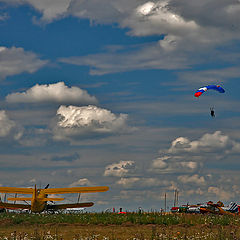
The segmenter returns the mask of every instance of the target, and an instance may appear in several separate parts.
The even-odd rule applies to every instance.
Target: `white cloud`
[[[169,8],[169,1],[159,1],[155,3],[151,2],[145,3],[137,7],[135,11],[130,17],[124,20],[124,24],[132,29],[130,34],[137,35],[144,35],[163,34],[165,33],[177,36],[178,35],[182,36],[185,35],[190,34],[190,32],[196,31],[199,27],[194,20],[186,20],[180,15]]]
[[[9,136],[14,136],[12,137],[16,140],[19,140],[21,137],[23,133],[22,131],[12,119],[11,121],[4,110],[1,110],[0,113],[0,138],[8,137]]]
[[[231,139],[229,136],[225,135],[220,131],[217,131],[213,133],[207,133],[205,134],[197,140],[192,141],[187,138],[183,137],[179,137],[172,141],[171,146],[169,149],[158,151],[162,156],[152,160],[148,170],[149,172],[157,174],[164,174],[165,176],[168,174],[182,174],[177,179],[182,183],[189,183],[204,184],[206,178],[202,176],[200,178],[199,174],[203,169],[204,163],[211,161],[213,162],[220,161],[222,162],[224,159],[229,158],[235,154],[240,152],[240,143],[235,140]],[[210,182],[213,181],[211,175],[207,174],[205,175]],[[186,175],[186,173],[194,173],[194,175]]]
[[[107,166],[106,167],[105,169],[104,176],[113,176],[120,177],[124,176],[128,173],[135,168],[135,162],[133,161],[121,161],[118,163],[114,163]]]
[[[171,157],[166,156],[164,157],[160,157],[154,160],[153,159],[152,166],[154,168],[161,169],[165,169],[169,166],[168,165],[166,161],[167,160]]]
[[[146,3],[145,3],[137,8],[137,12],[140,14],[144,15],[148,15],[152,10],[153,9],[155,4],[152,2],[148,2]]]
[[[119,186],[120,185],[125,188],[133,188],[131,187],[138,188],[144,188],[161,187],[165,187],[170,185],[171,184],[169,181],[163,180],[157,178],[147,177],[149,178],[143,177],[130,177],[128,178],[122,177],[116,182]]]
[[[32,184],[33,183],[34,184],[38,181],[34,178],[33,178],[28,181],[31,183]]]
[[[128,188],[133,187],[138,181],[139,183],[140,178],[134,177],[130,178],[121,178],[121,179],[117,181],[117,184],[121,185],[126,188]]]
[[[60,58],[59,62],[76,65],[83,66],[91,66],[90,74],[95,75],[100,75],[119,72],[130,71],[138,69],[142,70],[145,69],[182,69],[189,68],[193,64],[195,60],[193,58],[191,64],[188,60],[188,56],[183,52],[179,52],[177,55],[174,51],[170,51],[175,47],[176,43],[174,40],[166,37],[166,40],[161,40],[155,43],[145,44],[128,48],[127,51],[121,51],[119,50],[115,52],[110,51],[106,53],[98,54],[92,54],[85,56],[76,57]]]
[[[235,0],[223,1],[219,4],[217,0],[213,1],[210,5],[204,2],[192,1],[191,2],[171,0],[159,1],[131,1],[131,5],[124,0],[118,1],[111,1],[105,0],[106,4],[99,4],[99,0],[92,1],[74,1],[70,3],[69,13],[81,18],[87,18],[101,22],[107,23],[118,22],[120,27],[130,29],[128,34],[135,36],[149,36],[153,35],[164,36],[163,38],[154,44],[153,43],[138,47],[134,46],[135,50],[129,48],[126,54],[120,51],[115,53],[109,52],[102,54],[95,54],[78,57],[61,58],[59,61],[71,64],[78,65],[90,66],[90,74],[97,75],[136,70],[137,69],[183,69],[190,68],[194,64],[203,62],[206,63],[206,53],[208,61],[227,61],[236,63],[237,59],[223,52],[216,54],[218,52],[215,47],[235,39],[240,39],[240,33],[233,27],[233,22],[239,19],[240,3],[236,3]],[[206,19],[206,12],[208,12],[207,22]],[[103,7],[107,6],[107,12]]]
[[[10,132],[16,125],[14,121],[10,120],[6,114],[6,112],[4,111],[0,111],[0,137],[6,137]]]
[[[28,4],[32,6],[39,12],[42,14],[41,18],[39,19],[40,23],[49,23],[55,20],[66,17],[70,15],[80,18],[94,20],[98,22],[105,23],[110,23],[115,22],[125,15],[140,3],[145,1],[133,0],[130,2],[127,0],[117,0],[112,1],[106,0],[90,0],[92,1],[84,0],[51,0],[49,3],[49,0],[40,0],[42,1],[34,0],[0,0],[0,2],[4,2],[8,4]]]
[[[186,175],[178,176],[178,180],[185,184],[189,183],[193,183],[199,185],[205,184],[206,182],[205,183],[205,178],[202,176],[197,175],[199,174],[195,174],[191,176]]]
[[[5,77],[14,75],[19,74],[24,72],[33,73],[48,63],[48,61],[39,59],[37,55],[35,53],[28,51],[24,51],[24,49],[22,48],[10,47],[12,48],[0,47],[0,78],[5,78]]]
[[[162,156],[164,157],[159,157],[153,160],[150,166],[150,169],[148,169],[152,172],[159,173],[173,173],[182,172],[180,173],[189,172],[193,172],[197,170],[200,166],[197,162],[193,161],[185,161],[187,160],[183,157],[179,156]]]
[[[87,92],[87,91],[80,89],[82,88],[74,87],[70,87],[66,86],[64,82],[57,82],[59,83],[45,85],[41,85],[37,84],[31,88],[24,92],[20,93],[14,93],[7,95],[6,99],[7,101],[12,103],[16,102],[29,103],[45,102],[68,103],[89,104],[93,104],[97,103],[97,99],[93,96],[90,96]]]
[[[216,196],[220,199],[224,201],[225,200],[230,200],[234,195],[234,193],[233,192],[225,191],[224,189],[216,187],[210,186],[208,189],[208,193],[214,194]]]
[[[222,134],[222,132],[221,131],[217,131],[212,134],[208,133],[204,134],[200,139],[195,141],[191,141],[187,138],[183,137],[180,137],[176,139],[172,142],[171,146],[168,151],[168,153],[177,154],[177,153],[188,152],[193,152],[191,153],[198,152],[213,152],[217,150],[225,151],[230,149],[237,148],[238,144],[238,143],[232,140],[226,135]]]
[[[17,5],[17,6],[21,4],[28,4],[35,8],[36,10],[42,14],[41,19],[40,17],[40,22],[45,23],[49,23],[53,21],[64,17],[67,16],[67,10],[69,6],[69,5],[72,0],[50,0],[52,1],[46,0],[40,0],[42,1],[34,0],[0,0],[0,2],[4,2],[10,5]]]
[[[40,20],[43,22],[48,23],[52,22],[54,20],[62,18],[66,16],[67,16],[67,10],[71,1],[72,0],[50,0],[52,1],[46,0],[40,0],[42,1],[34,0],[26,0],[24,1],[30,4],[36,9],[43,14]]]
[[[89,19],[98,23],[110,24],[117,23],[119,27],[129,29],[128,34],[136,36],[149,36],[154,35],[163,36],[165,37],[154,44],[148,44],[133,51],[129,48],[126,55],[124,52],[116,53],[96,54],[80,57],[63,58],[59,61],[71,64],[82,65],[86,65],[91,67],[90,73],[99,75],[117,72],[130,71],[138,69],[181,69],[188,68],[197,62],[206,61],[206,57],[214,62],[223,60],[234,61],[231,57],[224,57],[225,53],[222,53],[216,57],[215,47],[228,42],[232,42],[240,39],[240,35],[234,23],[240,20],[240,3],[235,0],[224,0],[220,2],[216,0],[211,1],[211,4],[205,1],[200,2],[196,0],[191,1],[165,0],[152,1],[140,0],[101,0],[53,0],[50,2],[47,0],[2,0],[0,2],[20,4],[29,4],[42,14],[40,22],[45,23],[49,23],[55,20],[69,16],[73,16],[83,19]]]
[[[236,67],[230,67],[218,69],[205,70],[199,71],[190,71],[180,72],[178,75],[179,79],[184,82],[190,84],[196,85],[196,83],[200,83],[203,85],[221,83],[225,82],[230,79],[238,78],[240,74],[240,70],[239,67],[234,66]],[[234,58],[233,54],[231,58]],[[179,80],[178,83],[179,85]]]
[[[69,187],[73,187],[84,186],[91,186],[92,184],[87,178],[83,178],[81,179],[80,179],[70,184]]]
[[[151,1],[141,0],[90,0],[53,0],[49,2],[49,0],[0,0],[8,4],[28,4],[32,6],[38,11],[42,13],[41,22],[49,23],[55,20],[71,15],[79,18],[86,19],[100,23],[109,23],[107,24],[118,23],[119,27],[130,29],[130,33],[134,35],[159,35],[163,34],[181,37],[183,41],[194,44],[199,43],[208,44],[212,42],[223,42],[235,38],[239,38],[239,34],[233,23],[239,22],[240,3],[235,0],[224,0],[220,2],[216,0],[211,1],[211,3],[204,1],[200,2],[197,0],[190,1],[166,0]]]
[[[185,197],[187,194],[187,196],[194,195],[194,196],[198,195],[202,196],[200,195],[204,195],[204,191],[203,191],[199,188],[197,189],[193,189],[184,191],[184,192]]]
[[[104,135],[124,133],[128,132],[132,130],[127,124],[127,114],[121,114],[117,115],[106,109],[101,108],[91,105],[87,106],[80,107],[74,106],[60,106],[57,112],[59,119],[57,125],[54,129],[54,139],[63,139],[67,137],[81,136],[92,135]]]

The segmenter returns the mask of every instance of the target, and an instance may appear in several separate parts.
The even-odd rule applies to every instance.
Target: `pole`
[[[167,203],[166,205],[167,199],[167,195],[165,191],[165,214],[167,209]]]

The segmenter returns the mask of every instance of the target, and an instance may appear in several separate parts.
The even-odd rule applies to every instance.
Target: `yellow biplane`
[[[43,189],[38,189],[35,184],[35,188],[29,188],[7,187],[0,187],[0,193],[4,193],[27,194],[31,194],[31,197],[16,197],[18,196],[8,198],[8,201],[14,201],[14,203],[9,203],[0,201],[0,208],[9,209],[21,209],[30,210],[35,213],[39,213],[43,211],[55,211],[68,208],[75,208],[90,207],[95,204],[92,202],[79,203],[67,204],[47,204],[48,201],[52,202],[65,200],[63,199],[65,198],[49,197],[48,198],[48,194],[53,194],[82,193],[86,193],[103,192],[108,191],[109,188],[105,186],[93,187],[83,187],[61,188],[48,188],[49,184]],[[15,204],[16,201],[22,201],[26,202],[31,201],[31,204]]]

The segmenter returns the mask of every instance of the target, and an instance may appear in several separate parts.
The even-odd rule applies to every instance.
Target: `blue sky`
[[[240,151],[239,124],[240,119],[238,86],[239,70],[239,18],[240,4],[238,0],[209,1],[169,0],[164,1],[110,0],[58,0],[54,1],[18,0],[0,0],[0,82],[1,86],[0,133],[0,158],[1,164],[0,185],[5,186],[29,187],[35,184],[41,186],[49,184],[53,187],[86,186],[106,185],[110,187],[110,191],[99,194],[85,195],[82,200],[95,201],[93,211],[114,207],[135,210],[140,206],[146,209],[159,209],[164,206],[164,192],[168,195],[168,206],[172,205],[175,188],[180,191],[180,203],[214,201],[220,200],[226,203],[239,200],[239,155]],[[209,91],[196,100],[193,95],[198,88],[210,84],[221,84],[226,91],[223,95],[213,91]],[[209,107],[215,107],[216,117],[211,119]]]

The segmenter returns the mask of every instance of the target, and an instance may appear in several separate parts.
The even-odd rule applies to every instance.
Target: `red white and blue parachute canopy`
[[[209,86],[205,86],[200,88],[195,92],[194,96],[197,97],[201,96],[204,92],[207,92],[205,91],[212,89],[210,90],[215,90],[221,93],[224,93],[225,91],[221,86],[217,85],[207,85]]]

